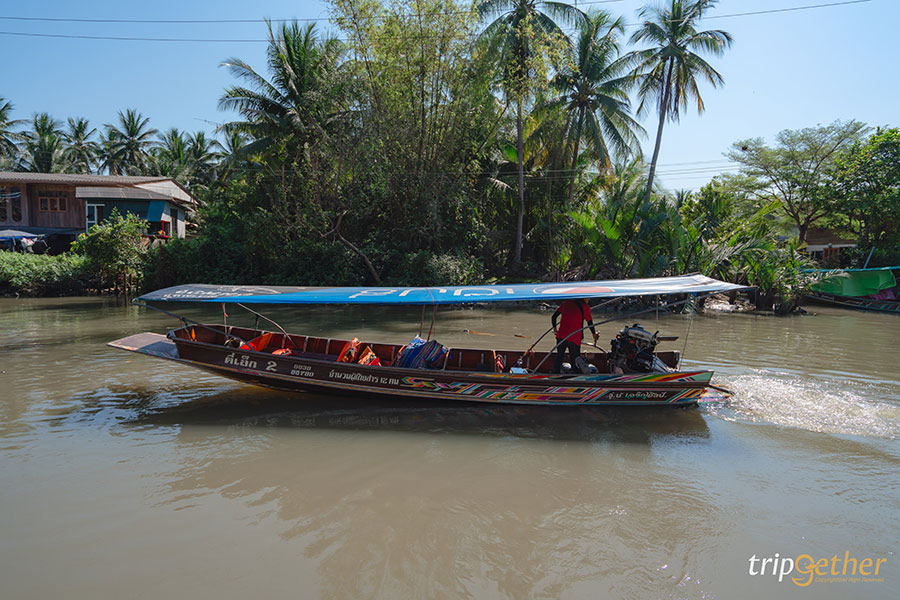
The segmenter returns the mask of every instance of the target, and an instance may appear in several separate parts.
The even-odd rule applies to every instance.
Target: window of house
[[[38,198],[39,210],[45,212],[67,212],[67,192],[61,191],[44,190],[38,192]]]
[[[0,186],[0,221],[5,221],[10,218],[14,221],[22,221],[22,207],[21,188],[18,186]]]

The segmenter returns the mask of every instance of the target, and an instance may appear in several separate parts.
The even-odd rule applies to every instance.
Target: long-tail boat
[[[833,270],[816,270],[824,275],[822,280],[812,285],[805,298],[814,303],[852,309],[900,314],[900,290],[895,273],[900,273],[900,267],[882,267],[876,268]]]
[[[657,342],[667,339],[634,326],[623,329],[610,353],[599,349],[583,354],[583,362],[563,373],[552,373],[553,353],[529,350],[446,348],[435,340],[415,340],[409,345],[327,338],[287,333],[271,319],[276,331],[216,324],[203,324],[181,317],[183,326],[165,334],[142,333],[108,343],[113,347],[178,362],[243,382],[289,391],[311,391],[354,396],[404,398],[424,401],[451,400],[513,404],[568,405],[686,405],[726,397],[728,392],[712,384],[712,370],[681,370],[678,351],[656,351]],[[449,304],[680,295],[674,305],[701,296],[747,288],[694,274],[674,277],[624,280],[430,288],[374,288],[225,286],[194,284],[162,289],[142,296],[135,301],[171,314],[147,302],[193,302],[238,305],[261,317],[248,305],[275,304],[311,305],[320,304],[442,305]]]

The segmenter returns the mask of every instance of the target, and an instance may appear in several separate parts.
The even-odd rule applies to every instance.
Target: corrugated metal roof
[[[839,245],[855,245],[856,241],[845,238],[838,232],[834,230],[814,227],[810,227],[807,232],[806,239],[806,243],[811,246],[826,245],[830,244]]]
[[[0,172],[0,183],[42,183],[50,185],[82,185],[105,186],[132,186],[143,183],[172,181],[167,177],[131,176],[120,176],[80,174],[35,173],[24,172]]]
[[[80,187],[76,188],[76,198],[103,199],[128,199],[151,200],[163,200],[175,203],[176,201],[172,197],[146,189],[137,187]]]

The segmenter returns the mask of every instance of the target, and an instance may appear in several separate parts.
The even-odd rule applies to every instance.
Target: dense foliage
[[[785,312],[794,307],[808,280],[803,242],[811,225],[831,225],[859,239],[862,248],[876,247],[883,261],[897,248],[898,133],[894,128],[873,135],[858,121],[781,132],[772,148],[762,138],[736,142],[729,156],[743,167],[740,174],[719,176],[696,193],[661,190],[653,175],[665,124],[690,108],[702,111],[701,85],[721,86],[724,78],[705,59],[721,55],[732,43],[728,32],[701,28],[715,0],[668,0],[663,7],[642,9],[640,24],[626,44],[622,17],[554,2],[484,0],[469,5],[452,0],[330,0],[334,38],[312,25],[270,24],[265,69],[233,57],[222,63],[236,79],[218,101],[231,119],[217,131],[221,142],[201,132],[157,131],[143,115],[128,109],[98,131],[83,119],[69,119],[65,125],[42,113],[27,122],[12,119],[12,105],[0,98],[0,159],[8,169],[166,175],[186,186],[201,200],[197,236],[145,252],[134,240],[139,225],[119,216],[78,242],[74,248],[88,258],[99,287],[126,288],[141,280],[148,289],[190,281],[322,285],[355,284],[455,284],[516,279],[652,276],[696,271],[759,287],[758,306]],[[647,135],[636,117],[647,114],[656,127],[654,155],[646,164],[638,142]]]
[[[82,234],[73,242],[71,250],[73,254],[83,256],[86,260],[86,265],[92,276],[92,286],[99,290],[129,291],[136,286],[142,273],[141,268],[144,251],[141,235],[146,231],[146,222],[132,213],[123,217],[114,209],[110,216],[101,224],[92,226],[86,234]]]
[[[0,295],[49,296],[83,294],[88,288],[91,277],[86,258],[80,255],[66,254],[55,256],[5,252],[0,251]]]

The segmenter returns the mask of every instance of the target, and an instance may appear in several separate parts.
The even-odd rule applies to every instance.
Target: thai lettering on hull
[[[253,360],[247,355],[242,353],[239,357],[233,352],[225,357],[224,362],[225,364],[240,367],[253,369],[257,369],[257,362]]]

